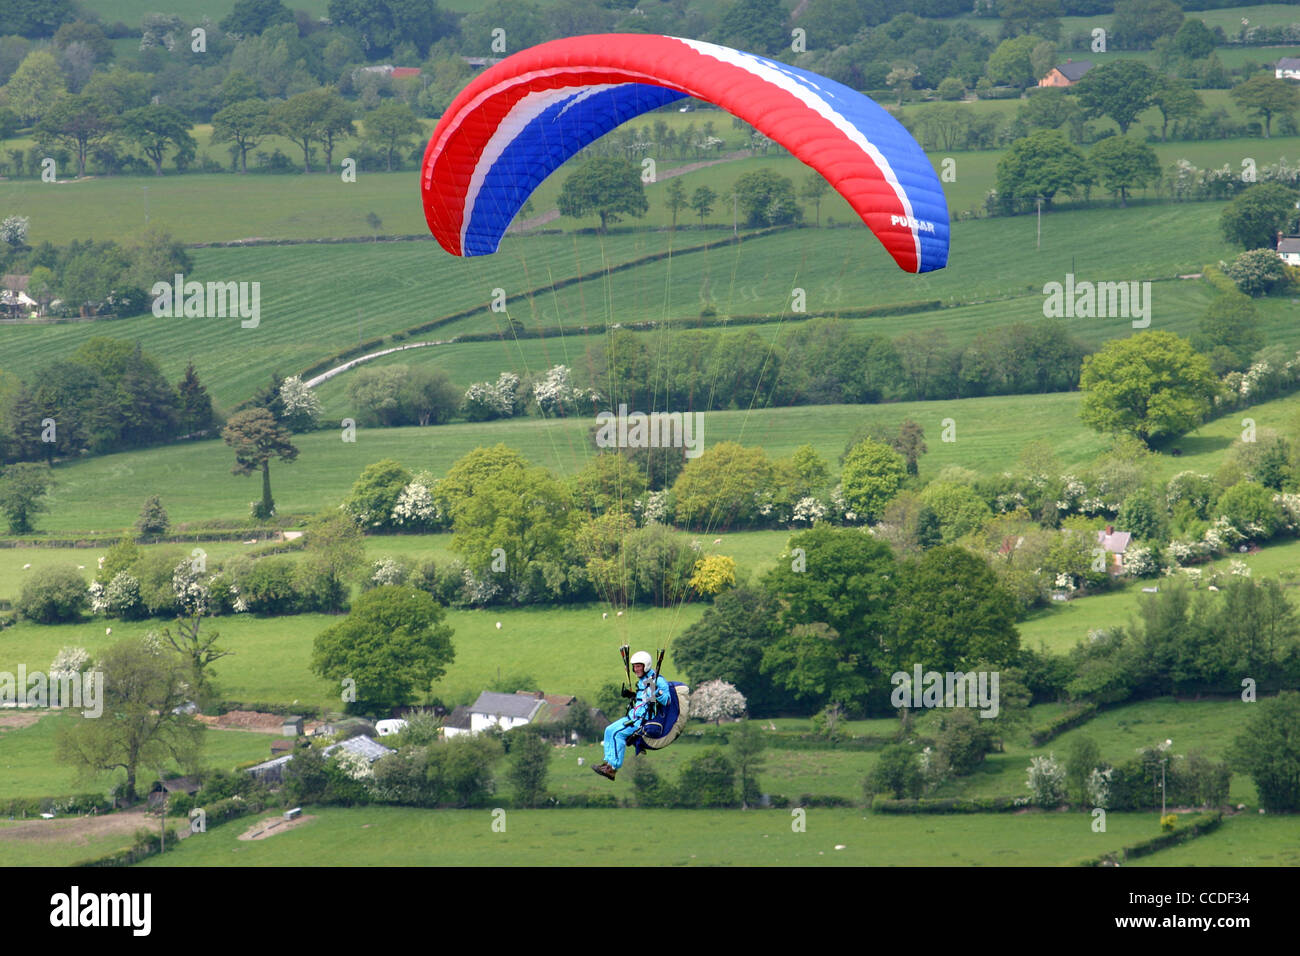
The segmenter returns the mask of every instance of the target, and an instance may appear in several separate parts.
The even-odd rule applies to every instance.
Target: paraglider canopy
[[[519,52],[483,72],[458,95],[437,125],[423,158],[421,184],[426,221],[439,244],[451,254],[469,256],[494,253],[511,220],[537,186],[577,151],[629,119],[687,96],[712,102],[755,127],[818,172],[845,198],[903,270],[920,273],[946,266],[949,230],[947,205],[935,170],[915,140],[891,115],[867,97],[825,77],[760,56],[696,40],[640,34],[604,34],[556,40]]]

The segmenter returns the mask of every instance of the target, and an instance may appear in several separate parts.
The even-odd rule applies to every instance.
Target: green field
[[[1089,815],[1030,812],[1020,816],[918,817],[869,815],[859,810],[809,809],[804,833],[792,833],[789,811],[579,810],[507,810],[504,832],[493,832],[491,810],[434,811],[395,807],[311,808],[314,819],[288,832],[258,841],[237,840],[258,817],[237,820],[186,840],[173,851],[140,864],[144,866],[255,866],[546,865],[613,866],[627,863],[627,834],[638,827],[654,834],[657,865],[910,866],[1007,865],[1065,865],[1139,841],[1159,831],[1151,815],[1110,814],[1105,834],[1092,833]]]
[[[102,774],[92,781],[80,780],[72,768],[54,761],[56,733],[63,719],[78,719],[69,714],[53,712],[36,723],[22,728],[0,728],[0,800],[106,792],[115,784],[125,780],[124,770]],[[271,735],[245,731],[209,729],[204,735],[202,763],[206,769],[225,769],[256,759],[268,759]],[[156,778],[154,771],[142,767],[137,778],[137,792],[147,792]],[[28,663],[29,670],[46,669],[48,660],[37,664]],[[12,672],[16,663],[11,661],[0,668]],[[172,764],[165,769],[176,773],[182,769]]]
[[[1262,866],[1267,867],[1300,866],[1300,820],[1293,815],[1268,816],[1252,811],[1226,817],[1220,828],[1207,835],[1149,856],[1126,862],[1125,866],[1164,867],[1211,866]]]

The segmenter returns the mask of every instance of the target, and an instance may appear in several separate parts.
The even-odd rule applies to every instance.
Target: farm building
[[[443,728],[444,736],[448,738],[459,735],[471,733],[470,706],[462,705],[455,708],[443,721]]]
[[[200,788],[198,780],[193,777],[179,777],[159,782],[155,782],[147,798],[148,806],[154,808],[161,804],[166,795],[181,794],[192,795],[198,792]]]
[[[1131,540],[1131,532],[1115,532],[1112,525],[1107,525],[1106,530],[1097,532],[1098,543],[1103,550],[1112,556],[1110,569],[1112,573],[1119,573],[1123,571],[1123,557]]]
[[[1300,79],[1300,58],[1290,57],[1284,57],[1279,59],[1275,66],[1275,78]]]
[[[1092,61],[1073,61],[1068,58],[1065,63],[1053,68],[1038,83],[1038,87],[1070,87],[1079,81],[1093,66]]]
[[[327,757],[335,751],[341,749],[364,756],[371,764],[388,754],[395,753],[392,749],[378,743],[366,735],[360,735],[325,748],[322,753]]]
[[[287,754],[248,768],[247,772],[268,785],[277,785],[283,782],[283,768],[292,758],[293,754]]]

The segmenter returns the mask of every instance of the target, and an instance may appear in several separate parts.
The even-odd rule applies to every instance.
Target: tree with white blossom
[[[690,698],[690,716],[701,720],[712,721],[716,724],[722,719],[740,717],[745,713],[747,705],[745,697],[730,683],[719,680],[715,680],[702,683],[692,691]]]

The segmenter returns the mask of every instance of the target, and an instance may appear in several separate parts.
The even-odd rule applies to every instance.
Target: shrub
[[[1066,791],[1066,770],[1055,758],[1053,753],[1046,757],[1038,756],[1032,758],[1028,771],[1027,786],[1033,796],[1034,802],[1045,808],[1055,808],[1064,800]]]
[[[896,799],[920,797],[923,786],[923,778],[920,765],[914,752],[904,744],[893,744],[883,749],[877,763],[864,782],[864,793],[869,796],[879,792],[891,792]]]
[[[972,773],[992,748],[994,733],[988,720],[978,717],[968,709],[956,709],[950,714],[944,714],[935,749],[940,759],[958,776]]]
[[[720,749],[713,748],[695,757],[683,768],[678,781],[679,800],[683,805],[697,807],[726,807],[736,804],[735,768]]]
[[[254,563],[241,582],[243,596],[250,609],[260,614],[271,615],[292,613],[296,609],[299,599],[294,583],[295,563],[288,559],[265,558]]]
[[[42,624],[50,624],[77,621],[90,602],[87,583],[73,566],[56,566],[36,571],[31,579],[24,584],[20,597],[15,607],[23,617]]]

